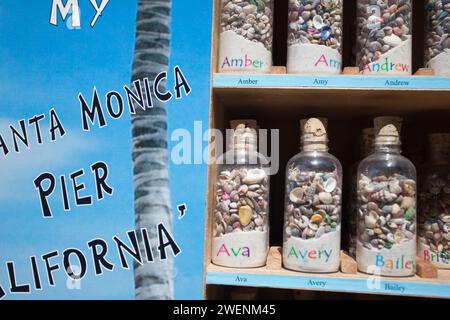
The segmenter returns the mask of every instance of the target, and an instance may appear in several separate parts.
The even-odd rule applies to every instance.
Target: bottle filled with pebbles
[[[410,75],[412,71],[412,0],[357,0],[357,43],[356,64],[359,66],[361,73],[369,75]]]
[[[450,133],[430,134],[429,139],[430,152],[429,162],[422,167],[420,174],[419,215],[419,229],[418,256],[427,261],[442,269],[450,269]]]
[[[288,73],[329,74],[340,74],[342,67],[342,47],[343,5],[343,0],[289,0],[289,9],[288,41],[287,68]]]
[[[219,166],[215,189],[215,202],[213,222],[212,262],[220,266],[247,268],[264,266],[266,262],[269,246],[269,171],[267,167],[268,162],[266,157],[257,152],[257,125],[255,120],[241,120],[230,122],[233,130],[231,142],[226,153],[217,159]]]
[[[426,3],[426,12],[427,14],[425,40],[425,65],[434,70],[435,75],[444,76],[450,76],[450,1],[446,0],[428,0]]]
[[[261,73],[267,73],[271,71],[272,63],[273,19],[273,0],[221,0],[220,38],[218,67],[220,72],[238,72]]]
[[[401,145],[399,133],[401,124],[391,121],[389,117],[375,118],[375,131],[377,135],[375,139],[374,153],[363,160],[358,167],[358,176],[357,191],[358,201],[357,224],[357,244],[356,257],[358,269],[362,272],[387,276],[411,276],[415,274],[416,234],[416,170],[411,161],[401,155]]]
[[[342,168],[339,160],[328,152],[328,139],[324,121],[314,118],[302,122],[303,133],[302,138],[302,151],[289,160],[286,171],[285,206],[284,239],[283,246],[283,264],[285,268],[297,271],[310,272],[338,272],[340,261],[341,212],[342,192]]]

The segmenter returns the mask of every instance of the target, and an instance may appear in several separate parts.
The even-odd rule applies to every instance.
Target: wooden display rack
[[[247,118],[257,120],[261,129],[280,129],[280,167],[278,173],[271,178],[270,242],[271,246],[266,267],[250,269],[235,269],[216,266],[211,263],[211,251],[214,199],[214,180],[217,175],[217,166],[209,165],[208,173],[204,268],[204,297],[208,299],[224,298],[225,289],[231,286],[271,288],[266,290],[282,289],[381,295],[450,298],[450,270],[438,270],[423,261],[418,261],[418,275],[406,278],[382,277],[378,279],[355,271],[355,261],[343,252],[341,256],[341,269],[338,273],[324,274],[301,273],[287,270],[282,267],[279,248],[282,243],[284,208],[284,175],[286,162],[298,152],[299,136],[298,120],[308,117],[327,117],[331,151],[343,164],[345,180],[351,165],[359,160],[357,138],[363,128],[371,126],[374,117],[388,115],[404,117],[402,137],[404,154],[418,166],[423,163],[425,152],[425,138],[427,133],[450,130],[450,78],[434,77],[431,70],[421,68],[422,51],[420,46],[423,40],[423,20],[419,13],[415,12],[414,34],[417,34],[413,46],[415,75],[407,77],[373,77],[359,75],[357,69],[351,67],[351,46],[349,37],[344,38],[344,67],[343,75],[331,76],[290,75],[285,72],[287,9],[287,0],[275,0],[274,57],[275,66],[270,74],[217,74],[217,64],[220,15],[219,0],[214,0],[211,89],[210,127],[224,131],[229,125],[229,120]],[[355,0],[349,0],[343,17],[353,21]],[[346,26],[343,31],[351,32],[352,26]],[[417,1],[419,7],[424,1]],[[347,217],[344,210],[343,221]]]

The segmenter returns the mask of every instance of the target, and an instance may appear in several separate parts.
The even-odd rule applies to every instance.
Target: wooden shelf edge
[[[406,278],[377,277],[363,274],[361,273],[351,274],[340,272],[329,274],[313,274],[290,271],[283,268],[277,269],[266,267],[251,269],[241,269],[225,268],[210,264],[206,269],[206,285],[213,285],[277,288],[285,289],[356,293],[369,294],[438,298],[450,299],[450,271],[440,270],[438,278],[434,279],[424,278],[417,276]],[[267,259],[273,261],[273,256],[275,255],[275,247],[272,252],[272,256]]]
[[[245,88],[249,89],[262,88],[269,88],[312,89],[316,88],[339,89],[395,90],[450,90],[450,77],[441,77],[433,76],[426,70],[419,70],[417,75],[409,76],[400,76],[396,77],[392,76],[367,76],[351,74],[323,76],[309,75],[300,75],[276,73],[266,74],[231,74],[215,73],[213,76],[213,89],[222,88]]]

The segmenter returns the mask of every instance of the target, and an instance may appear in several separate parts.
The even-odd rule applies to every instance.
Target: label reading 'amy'
[[[316,86],[327,86],[329,81],[330,80],[325,79],[321,79],[315,78],[313,82],[313,85]]]

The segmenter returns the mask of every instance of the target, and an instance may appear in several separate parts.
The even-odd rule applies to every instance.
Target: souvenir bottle
[[[271,71],[272,63],[273,19],[273,0],[249,0],[245,1],[235,0],[221,0],[220,38],[219,45],[219,55],[218,64],[219,72],[237,72],[260,73],[267,73]]]
[[[285,268],[297,271],[325,273],[338,271],[340,263],[341,207],[342,193],[342,169],[340,161],[328,152],[328,138],[324,123],[318,119],[313,118],[302,122],[303,131],[301,152],[289,160],[286,169],[284,236],[283,249],[283,264]]]
[[[425,48],[425,66],[433,69],[435,75],[442,76],[450,76],[450,1],[446,0],[428,0],[426,3],[426,15]]]
[[[356,65],[359,66],[361,73],[368,75],[408,75],[412,74],[412,0],[357,0],[357,22]]]
[[[269,245],[269,174],[267,158],[257,152],[257,121],[249,120],[232,121],[233,134],[226,153],[219,157],[217,161],[219,166],[215,189],[215,203],[213,223],[212,262],[220,266],[247,268],[265,266]]]
[[[424,260],[432,263],[439,268],[444,269],[450,269],[450,133],[429,134],[429,144],[430,150],[428,163],[424,164],[420,171],[419,216],[418,215],[419,223],[418,256]]]
[[[287,69],[287,73],[320,74],[340,74],[342,69],[343,5],[343,0],[317,0],[313,1],[305,0],[290,0],[289,3]]]
[[[358,168],[357,194],[358,198],[357,227],[357,246],[356,257],[358,268],[361,272],[389,276],[410,276],[415,274],[416,234],[416,170],[411,161],[401,155],[400,124],[390,117],[375,118],[375,129],[376,135],[373,153],[362,161]]]

